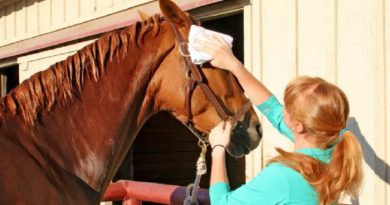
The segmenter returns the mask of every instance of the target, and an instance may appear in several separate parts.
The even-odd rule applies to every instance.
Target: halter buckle
[[[180,42],[179,45],[179,51],[181,55],[181,56],[186,57],[191,57],[189,50],[189,43],[187,42]]]

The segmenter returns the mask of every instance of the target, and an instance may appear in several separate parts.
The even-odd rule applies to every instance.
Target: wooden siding
[[[383,6],[384,10],[384,20],[383,24],[385,28],[384,27],[384,32],[383,39],[385,43],[384,47],[385,59],[385,76],[384,74],[386,84],[385,87],[384,99],[386,104],[385,105],[384,113],[386,117],[385,120],[385,140],[384,140],[386,156],[385,157],[386,170],[387,172],[385,176],[387,180],[386,191],[385,195],[387,204],[390,204],[390,190],[389,186],[390,174],[390,170],[389,166],[390,162],[390,125],[390,11],[390,1],[386,0]]]
[[[262,80],[282,102],[284,88],[290,80],[299,75],[306,75],[319,76],[336,84],[344,90],[350,102],[351,112],[347,127],[358,136],[364,150],[364,183],[360,197],[352,204],[390,204],[390,139],[390,99],[390,63],[390,0],[294,0],[259,0],[244,8],[245,14],[245,64],[258,79]],[[247,157],[247,178],[253,177],[275,153],[274,147],[280,147],[292,151],[293,147],[291,143],[275,131],[267,121],[263,119],[264,131],[264,139],[260,148]]]
[[[76,0],[40,0],[37,4],[36,0],[17,0],[16,3],[8,2],[4,5],[0,4],[0,60],[13,57],[14,58],[33,52],[71,42],[83,38],[100,34],[109,31],[130,25],[139,19],[138,10],[151,14],[160,12],[157,0],[134,0],[130,1],[126,0],[120,1],[101,1],[93,0],[97,3],[88,4],[84,1]],[[184,10],[189,10],[218,2],[223,3],[223,7],[219,4],[218,14],[225,9],[233,9],[240,5],[247,3],[248,0],[240,1],[204,0],[176,0],[176,4]],[[121,4],[115,7],[116,3]]]
[[[0,47],[6,45],[29,38],[41,35],[78,24],[101,17],[139,5],[154,1],[152,0],[19,0],[4,5],[0,4]]]
[[[16,63],[19,65],[19,78],[20,82],[24,81],[37,72],[42,71],[46,69],[51,65],[57,62],[64,60],[69,56],[74,54],[74,53],[95,40],[84,41],[74,44],[65,46],[58,48],[40,52],[25,56],[18,58]]]

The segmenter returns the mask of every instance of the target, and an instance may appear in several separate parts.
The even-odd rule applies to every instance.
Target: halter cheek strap
[[[210,102],[218,113],[222,120],[231,120],[235,126],[243,115],[249,110],[252,105],[248,98],[242,108],[234,114],[228,110],[216,96],[210,88],[206,81],[202,72],[201,68],[192,63],[190,55],[188,49],[188,44],[183,38],[177,29],[173,24],[169,22],[170,25],[175,35],[177,42],[179,46],[179,50],[185,62],[186,66],[186,75],[189,81],[189,84],[187,88],[187,94],[185,102],[187,109],[187,119],[186,126],[200,139],[205,139],[203,134],[201,134],[193,127],[191,107],[191,98],[193,91],[198,84],[203,91]]]

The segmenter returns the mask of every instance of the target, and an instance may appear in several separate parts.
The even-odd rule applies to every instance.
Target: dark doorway
[[[126,179],[140,181],[179,185],[186,186],[194,181],[196,169],[196,161],[200,153],[200,149],[197,145],[197,138],[178,121],[168,114],[163,112],[152,117],[143,127],[135,140],[133,145],[113,180]],[[202,26],[213,30],[231,35],[234,39],[233,46],[233,51],[238,58],[243,62],[243,13],[236,14],[203,22]],[[245,158],[236,159],[228,157],[227,162],[230,184],[234,189],[245,182]],[[208,173],[202,177],[201,188],[209,188],[210,161],[211,163],[210,153],[207,154]],[[144,202],[143,204],[153,204]]]
[[[228,16],[221,18],[205,21],[201,23],[203,27],[223,33],[227,34],[233,37],[234,39],[233,43],[233,47],[232,49],[235,55],[239,60],[243,62],[244,58],[244,29],[243,31],[244,26],[243,13],[241,12],[236,14]]]
[[[19,74],[18,65],[11,65],[13,66],[3,67],[5,68],[0,68],[0,97],[3,97],[19,84]]]

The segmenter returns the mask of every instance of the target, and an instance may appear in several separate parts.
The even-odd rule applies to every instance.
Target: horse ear
[[[180,27],[185,26],[185,27],[189,27],[191,23],[190,24],[189,19],[185,12],[180,9],[175,3],[170,0],[159,0],[160,8],[162,13],[167,19],[167,20],[176,25]]]
[[[144,12],[143,11],[139,11],[138,9],[138,13],[141,18],[142,21],[144,21],[150,18],[152,16],[150,16]]]

